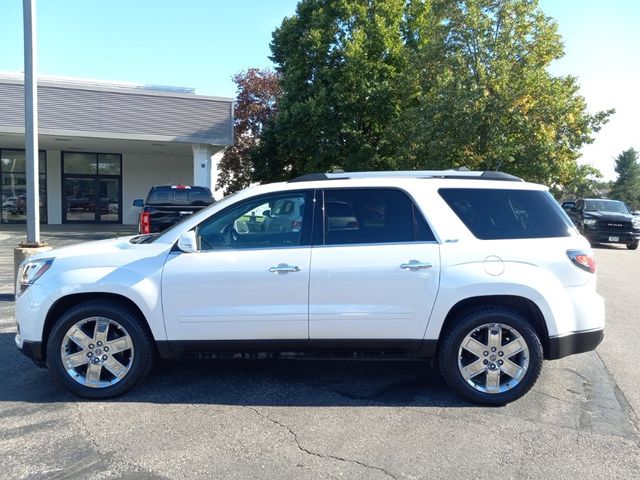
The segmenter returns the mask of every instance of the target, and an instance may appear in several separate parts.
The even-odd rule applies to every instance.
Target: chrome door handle
[[[299,267],[297,266],[289,266],[291,265],[281,263],[276,266],[271,267],[269,268],[269,272],[279,274],[298,272],[300,271]]]
[[[400,268],[404,270],[412,270],[427,269],[432,268],[433,264],[426,262],[422,262],[415,260],[411,260],[407,263],[400,264]]]

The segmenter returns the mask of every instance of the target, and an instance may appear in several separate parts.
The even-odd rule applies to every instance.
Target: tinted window
[[[304,192],[288,192],[283,194],[257,198],[249,200],[218,213],[201,224],[197,231],[201,250],[226,249],[259,248],[289,247],[309,244],[310,217],[306,214],[309,194]]]
[[[475,236],[481,239],[509,239],[558,237],[569,236],[572,226],[557,203],[549,193],[544,191],[511,190],[493,189],[456,189],[444,188],[439,190],[440,195]]]
[[[393,189],[334,189],[324,191],[324,228],[326,245],[339,245],[344,244],[406,242],[429,240],[433,240],[433,236],[426,223],[414,206],[410,198],[403,192]]]
[[[210,189],[204,187],[194,186],[186,188],[179,188],[168,186],[154,187],[150,192],[146,203],[158,205],[160,204],[173,205],[208,205],[214,202]]]

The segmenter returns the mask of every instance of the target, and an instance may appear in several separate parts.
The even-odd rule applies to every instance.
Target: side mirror
[[[143,207],[144,205],[144,200],[142,199],[135,199],[133,202],[133,206],[136,207]]]
[[[195,253],[198,251],[197,244],[196,234],[194,230],[192,230],[182,233],[177,243],[178,249],[185,253]]]
[[[271,217],[271,210],[267,209],[262,212],[262,215],[265,217]]]
[[[574,212],[578,212],[578,209],[574,206],[570,208],[570,211],[576,213]]]

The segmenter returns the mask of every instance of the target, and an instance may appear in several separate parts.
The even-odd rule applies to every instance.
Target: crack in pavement
[[[243,407],[255,413],[255,414],[284,429],[292,436],[299,450],[309,455],[324,459],[331,459],[354,464],[373,470],[381,472],[391,478],[397,480],[397,477],[382,467],[372,466],[360,461],[336,456],[328,454],[322,454],[308,449],[302,446],[299,441],[298,434],[289,427],[279,421],[272,418],[253,407],[243,405]]]
[[[536,394],[541,395],[560,402],[563,403],[574,406],[578,406],[580,405],[580,401],[572,401],[564,399],[558,397],[539,390],[535,388],[534,388],[530,391]],[[566,389],[566,390],[579,395],[583,395],[582,394],[578,392],[574,392],[568,389]]]
[[[624,392],[618,384],[613,374],[609,369],[597,350],[595,350],[595,355],[600,361],[606,374],[609,378],[613,385],[614,393],[619,404],[626,412],[633,426],[637,436],[639,435],[640,429],[640,419],[632,404],[628,400]],[[637,440],[640,445],[640,438]]]
[[[79,402],[74,402],[73,407],[77,413],[77,418],[80,425],[80,429],[83,435],[93,447],[95,459],[87,461],[91,455],[84,458],[82,460],[58,473],[55,479],[60,480],[81,478],[85,478],[88,471],[97,466],[103,466],[102,471],[106,468],[110,468],[121,475],[130,473],[135,475],[142,472],[147,473],[151,473],[140,465],[133,461],[123,459],[119,454],[123,449],[116,448],[108,452],[102,451],[86,423],[83,417]],[[157,478],[165,478],[155,474]],[[115,457],[119,462],[113,462]]]
[[[76,411],[79,422],[81,426],[80,430],[84,430],[85,438],[88,438],[89,441],[93,446],[98,456],[104,457],[104,454],[101,452],[99,447],[89,428],[86,424],[83,417],[81,412],[79,402],[73,402],[73,407]]]

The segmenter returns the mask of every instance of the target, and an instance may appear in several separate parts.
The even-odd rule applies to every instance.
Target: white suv
[[[158,235],[142,235],[88,243],[39,254],[22,264],[17,281],[16,316],[18,327],[16,346],[37,363],[48,366],[67,389],[87,398],[106,398],[121,394],[146,378],[155,357],[173,358],[191,355],[221,357],[236,353],[281,352],[310,356],[436,358],[445,380],[458,392],[474,402],[497,405],[518,399],[536,383],[543,361],[594,349],[603,338],[604,305],[596,290],[595,262],[589,246],[545,188],[499,172],[421,171],[324,174],[308,175],[289,182],[252,187],[222,200]],[[295,217],[287,228],[269,228],[276,212],[285,202],[295,206]]]

